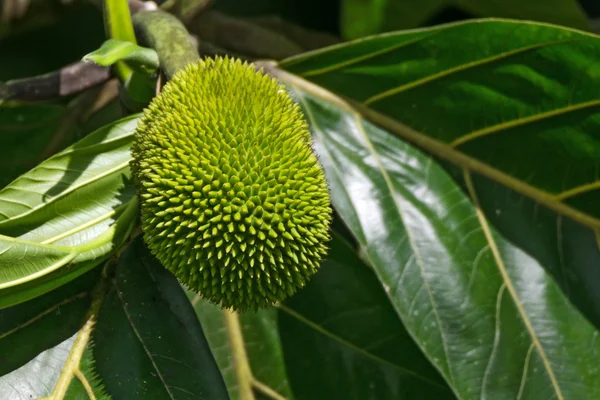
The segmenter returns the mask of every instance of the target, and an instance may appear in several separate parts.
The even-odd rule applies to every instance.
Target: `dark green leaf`
[[[121,117],[120,109],[115,110],[115,105],[119,106],[118,101],[111,101],[112,97],[108,86],[90,89],[74,98],[65,105],[60,102],[28,103],[4,102],[0,101],[0,164],[3,172],[0,178],[0,189],[22,174],[33,168],[40,162],[72,144],[86,134],[94,131],[103,125],[113,122]],[[116,98],[116,89],[113,94]]]
[[[430,364],[404,327],[373,271],[361,262],[353,250],[337,236],[334,236],[329,254],[321,269],[306,288],[291,298],[282,306],[279,325],[283,343],[286,364],[296,399],[433,399],[438,400],[455,398],[453,394],[437,371]]]
[[[250,1],[228,0],[219,0],[214,2],[212,9],[220,10],[230,15],[237,17],[278,16],[286,20],[297,24],[307,28],[325,31],[336,34],[339,32],[338,26],[339,0],[258,0]]]
[[[57,104],[41,103],[16,105],[18,104],[1,103],[0,108],[0,150],[1,154],[0,165],[2,172],[0,179],[0,187],[3,187],[17,177],[32,168],[41,161],[40,157],[60,125],[61,118],[67,110],[64,106]],[[24,141],[24,136],[29,139]]]
[[[508,241],[491,225],[478,207],[478,199],[473,185],[469,184],[470,199],[449,175],[433,159],[364,120],[357,112],[323,90],[312,87],[288,76],[287,80],[309,119],[316,143],[316,149],[325,168],[331,189],[334,206],[357,238],[404,325],[431,361],[437,367],[460,398],[473,399],[483,397],[532,399],[549,398],[572,399],[600,397],[600,371],[596,366],[600,348],[597,331],[570,303],[536,260]],[[466,169],[467,182],[471,183],[470,174]]]
[[[96,368],[109,393],[117,399],[179,399],[209,400],[228,399],[227,391],[195,313],[178,281],[153,258],[144,246],[142,239],[138,238],[121,256],[111,288],[102,308],[94,334]]]
[[[43,1],[28,2],[28,9],[30,13],[26,17],[11,23],[9,32],[3,32],[3,28],[8,24],[4,23],[0,29],[0,52],[5,62],[0,63],[0,80],[5,80],[28,77],[56,70],[79,59],[91,49],[98,47],[104,39],[101,10],[95,5],[90,2],[76,2],[68,4],[59,4]]]
[[[21,367],[0,377],[0,399],[29,398],[59,399],[104,400],[109,399],[94,369],[89,340],[102,301],[106,292],[107,278],[96,270],[50,293],[23,304],[2,311],[3,317],[2,325],[11,330],[3,333],[0,343],[11,367],[20,364],[47,347],[54,346],[42,352]],[[61,343],[61,337],[69,338]]]
[[[90,303],[90,292],[97,282],[99,275],[99,269],[95,269],[66,285],[34,299],[6,309],[0,310],[0,361],[0,377],[21,366],[45,350],[57,345],[77,332],[83,323]]]
[[[234,400],[247,400],[241,393],[247,393],[253,389],[256,395],[260,394],[258,387],[275,392],[279,397],[267,396],[266,398],[278,400],[282,397],[289,400],[293,398],[285,369],[277,322],[277,311],[273,309],[237,314],[223,309],[204,300],[189,290],[188,295],[191,299],[223,377],[227,386],[230,398]],[[242,364],[242,371],[235,367]]]
[[[473,15],[484,17],[493,17],[514,18],[551,23],[579,29],[590,29],[589,22],[582,8],[577,0],[530,0],[526,1],[512,0],[505,0],[501,2],[470,0],[450,0],[455,4]]]
[[[283,61],[286,68],[352,100],[355,109],[392,133],[414,143],[456,166],[455,177],[461,182],[464,167],[472,174],[474,189],[487,216],[504,235],[534,257],[554,275],[562,289],[596,326],[600,327],[600,298],[595,287],[600,280],[600,253],[596,236],[600,226],[600,179],[600,143],[597,132],[600,126],[600,83],[596,61],[600,54],[600,40],[594,35],[542,24],[497,20],[485,20],[450,25],[429,29],[397,33],[344,44]]]
[[[505,0],[501,2],[474,0],[342,0],[342,34],[348,38],[355,38],[378,33],[404,29],[415,28],[424,24],[438,13],[449,7],[456,7],[478,17],[489,17],[514,18],[553,23],[580,29],[589,29],[590,27],[585,14],[576,0],[530,0],[526,1],[512,0]]]
[[[447,4],[449,0],[385,0],[381,1],[375,0],[341,0],[341,28],[343,37],[350,39],[357,38],[378,33],[402,29],[415,28],[423,24],[433,15],[441,10]]]

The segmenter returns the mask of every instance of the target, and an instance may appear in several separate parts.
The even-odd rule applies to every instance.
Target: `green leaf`
[[[46,292],[84,273],[107,258],[115,248],[122,243],[135,222],[137,203],[129,177],[130,142],[139,116],[133,116],[104,127],[86,137],[74,145],[50,158],[17,179],[0,191],[0,308],[21,302]]]
[[[485,215],[506,238],[537,259],[557,280],[562,289],[596,326],[600,327],[600,299],[597,295],[597,284],[600,280],[600,253],[596,237],[600,226],[600,182],[597,172],[600,168],[600,143],[596,137],[600,122],[600,83],[596,61],[600,54],[600,41],[597,36],[548,25],[500,20],[482,20],[380,36],[328,48],[284,61],[282,65],[289,70],[349,99],[356,110],[393,134],[415,144],[452,165],[449,169],[464,188],[463,169],[468,169]]]
[[[94,333],[96,368],[109,393],[117,399],[212,399],[228,399],[226,388],[194,311],[178,281],[153,258],[145,247],[142,239],[138,238],[128,247],[119,260],[115,277],[100,313],[98,323]]]
[[[517,0],[506,0],[500,3],[490,2],[491,1],[484,2],[477,0],[454,0],[457,6],[472,14],[483,17],[493,17],[514,18],[552,23],[574,28],[588,30],[591,28],[586,15],[577,0],[529,0],[525,2]]]
[[[50,346],[54,346],[42,352],[24,365],[0,378],[0,399],[29,398],[38,398],[46,400],[78,399],[101,400],[109,399],[94,369],[94,363],[90,349],[90,334],[107,289],[106,268],[101,275],[95,271],[51,293],[15,307],[2,311],[3,320],[1,325],[11,329],[0,336],[0,346],[4,347],[3,354],[8,354],[7,359],[11,368],[29,358],[34,350],[38,352]],[[61,344],[61,336],[67,336]]]
[[[600,345],[596,339],[598,332],[569,302],[554,281],[536,260],[503,237],[490,223],[479,207],[478,193],[466,168],[465,173],[470,198],[435,160],[370,123],[344,102],[321,89],[310,86],[282,73],[304,110],[314,133],[315,146],[328,178],[335,208],[358,240],[395,309],[407,329],[433,364],[437,367],[460,399],[474,399],[483,397],[533,399],[548,398],[571,399],[594,398],[600,396],[600,371],[597,367]]]
[[[394,30],[415,28],[421,25],[448,4],[449,0],[421,0],[417,1],[411,0],[341,0],[341,28],[343,37],[351,39]]]
[[[72,336],[56,346],[44,351],[24,366],[0,378],[0,400],[10,400],[21,398],[51,399],[56,400],[60,399],[95,400],[108,400],[112,398],[104,391],[104,386],[98,377],[94,368],[94,363],[90,347],[86,348],[77,367],[77,376],[71,375],[65,394],[55,397],[50,397],[53,389],[59,380],[64,367],[73,350],[76,336]]]
[[[343,35],[348,38],[357,38],[378,33],[404,29],[416,28],[425,24],[438,13],[449,7],[456,7],[475,16],[484,17],[514,18],[552,23],[580,29],[590,29],[587,17],[576,0],[530,0],[526,1],[512,0],[505,0],[501,2],[474,0],[422,0],[418,1],[408,0],[342,0],[341,21]]]
[[[142,47],[130,42],[112,39],[109,39],[103,43],[101,47],[93,52],[83,57],[82,61],[90,61],[102,66],[110,66],[119,61],[123,61],[127,63],[131,66],[146,71],[155,71],[159,66],[158,54],[153,49]]]
[[[99,278],[99,269],[95,269],[65,285],[44,295],[10,308],[0,310],[0,352],[2,356],[0,366],[0,377],[22,366],[43,351],[59,344],[76,333],[85,321],[85,316],[90,305],[90,293]]]
[[[26,172],[33,167],[40,161],[39,156],[43,151],[59,126],[61,118],[65,112],[65,107],[58,104],[39,103],[35,104],[20,104],[0,103],[0,149],[1,154],[0,163],[3,172],[0,178],[0,187],[3,187],[19,175]],[[23,142],[23,137],[28,137],[27,141]]]
[[[402,324],[397,313],[373,271],[361,262],[354,250],[335,234],[329,255],[319,271],[307,287],[291,298],[281,308],[279,323],[287,369],[296,399],[332,399],[336,398],[377,399],[455,399],[453,393],[436,370],[430,364]]]
[[[58,102],[30,103],[19,103],[8,101],[0,101],[0,164],[3,172],[0,178],[0,188],[5,186],[19,176],[32,168],[45,159],[68,146],[85,134],[99,128],[98,121],[103,125],[120,118],[120,112],[116,114],[113,108],[106,105],[107,92],[101,87],[89,90],[74,98],[65,105]]]
[[[96,46],[104,40],[101,12],[96,4],[88,3],[73,3],[68,6],[56,7],[53,3],[37,2],[28,4],[26,17],[4,23],[0,30],[0,52],[9,62],[0,63],[0,81],[28,77],[52,71],[71,63]],[[12,11],[16,11],[15,7],[10,7]]]
[[[227,387],[229,395],[232,400],[249,400],[249,396],[263,395],[265,398],[279,400],[283,398],[290,400],[293,398],[286,373],[277,323],[278,316],[275,309],[262,310],[240,314],[231,312],[202,299],[192,291],[187,292],[196,311]]]

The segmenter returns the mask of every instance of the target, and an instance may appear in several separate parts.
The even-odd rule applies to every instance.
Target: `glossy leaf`
[[[277,324],[278,315],[275,309],[262,310],[240,314],[232,313],[202,299],[193,292],[187,291],[196,311],[227,387],[229,395],[232,400],[247,400],[249,393],[256,397],[261,395],[268,399],[293,399],[285,368],[282,349]],[[239,365],[243,366],[240,371]]]
[[[178,281],[150,255],[140,237],[121,256],[111,288],[104,302],[94,334],[95,345],[93,349],[97,370],[109,393],[117,399],[207,399],[228,399],[227,391],[195,313]]]
[[[153,71],[157,69],[159,65],[158,55],[153,49],[142,47],[130,42],[121,40],[109,39],[103,43],[101,47],[93,52],[83,57],[82,61],[90,61],[102,66],[111,66],[120,60],[134,66]]]
[[[46,292],[82,274],[105,259],[124,239],[134,223],[137,208],[134,192],[129,175],[129,144],[139,116],[134,116],[106,126],[91,134],[72,146],[50,158],[17,179],[0,191],[0,308],[20,302]]]
[[[354,250],[338,237],[334,236],[328,257],[317,274],[307,287],[281,306],[279,322],[287,369],[296,399],[433,399],[438,400],[455,398],[451,390],[425,357],[403,325],[397,313],[373,271],[360,260]]]
[[[418,27],[425,24],[437,14],[450,7],[454,7],[479,17],[494,17],[515,18],[553,23],[580,29],[589,29],[590,27],[585,14],[576,0],[529,0],[525,2],[517,0],[505,0],[501,2],[474,0],[422,0],[418,1],[408,0],[342,0],[341,16],[342,32],[346,38],[355,38],[385,32]]]
[[[530,399],[549,398],[572,399],[600,397],[600,370],[596,366],[600,348],[596,330],[568,301],[553,280],[536,260],[508,241],[492,226],[478,207],[478,191],[472,183],[469,171],[465,170],[470,198],[435,160],[366,121],[354,109],[322,90],[303,91],[310,86],[294,86],[300,82],[289,77],[287,81],[306,113],[314,133],[315,145],[329,180],[334,206],[358,240],[404,325],[461,399],[488,397]]]
[[[600,254],[596,233],[600,228],[600,179],[600,142],[596,139],[600,121],[599,83],[595,59],[600,57],[600,41],[597,36],[548,25],[500,20],[484,20],[385,35],[340,45],[287,60],[282,63],[285,68],[351,100],[354,108],[392,133],[449,162],[456,179],[462,182],[462,168],[468,168],[485,214],[504,235],[534,257],[554,275],[562,289],[596,326],[600,327],[600,297],[592,282],[600,282]]]

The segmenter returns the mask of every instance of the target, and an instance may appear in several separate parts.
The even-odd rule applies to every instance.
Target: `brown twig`
[[[289,40],[283,35],[270,31],[255,24],[249,22],[234,18],[217,11],[208,11],[200,15],[192,22],[188,24],[189,30],[204,40],[233,51],[257,57],[265,57],[279,59],[288,57],[297,54],[303,50],[293,42]]]
[[[0,100],[46,100],[79,93],[89,88],[96,86],[105,82],[110,78],[110,69],[106,67],[101,67],[91,63],[77,62],[50,73],[26,78],[9,81],[0,85]]]
[[[204,41],[210,42],[212,48],[221,49],[231,54],[243,54],[248,58],[258,58],[283,59],[300,53],[340,42],[339,38],[325,33],[312,31],[273,16],[269,17],[246,19],[235,18],[214,10],[210,10],[202,13],[192,20],[186,22],[189,31],[201,38],[200,47]],[[201,53],[206,54],[205,50],[201,48]]]

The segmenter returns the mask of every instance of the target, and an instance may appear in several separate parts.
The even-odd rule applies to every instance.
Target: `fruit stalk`
[[[176,17],[161,11],[142,11],[134,15],[133,20],[136,35],[142,45],[153,48],[158,54],[162,69],[167,79],[171,79],[176,72],[182,69],[187,65],[198,61],[200,57],[197,49],[183,24]]]

